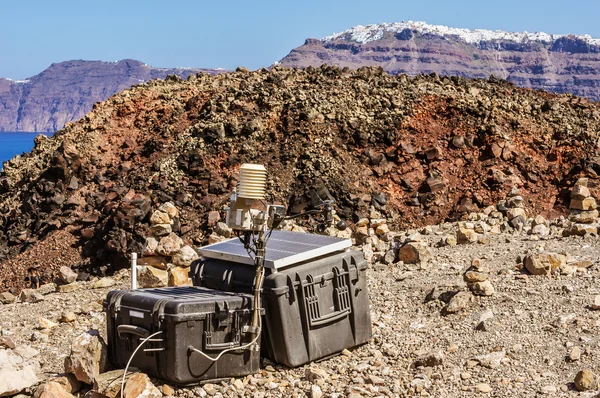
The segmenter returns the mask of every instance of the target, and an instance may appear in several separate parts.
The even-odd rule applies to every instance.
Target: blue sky
[[[311,0],[295,1],[282,0],[276,1],[200,1],[105,0],[95,1],[3,0],[0,4],[0,77],[23,79],[39,73],[52,63],[75,59],[114,61],[131,57],[158,67],[188,66],[231,69],[241,65],[254,69],[272,64],[310,37],[320,38],[359,24],[412,20],[463,28],[558,33],[588,34],[600,38],[600,2],[583,0],[575,2],[543,1],[428,1],[424,0],[398,1]]]

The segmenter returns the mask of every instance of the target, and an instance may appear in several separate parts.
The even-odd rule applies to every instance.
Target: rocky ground
[[[154,383],[163,394],[182,397],[203,396],[312,396],[350,396],[354,397],[411,396],[459,397],[464,396],[527,397],[542,395],[557,397],[596,397],[595,384],[590,391],[579,392],[574,384],[577,373],[585,368],[598,373],[598,358],[600,315],[595,297],[600,294],[599,249],[597,234],[580,237],[543,236],[510,230],[497,234],[489,234],[478,243],[448,245],[443,243],[461,227],[452,223],[394,234],[396,241],[419,243],[428,252],[413,264],[385,257],[381,239],[373,238],[358,246],[371,261],[368,272],[374,338],[368,344],[348,350],[336,357],[317,363],[291,369],[263,360],[260,373],[242,378],[190,388],[168,386],[156,379]],[[45,294],[39,302],[0,305],[0,332],[17,346],[30,346],[37,351],[45,379],[64,372],[64,363],[75,337],[92,328],[105,333],[105,321],[100,304],[109,290],[129,286],[127,270],[114,277],[91,282],[74,282],[79,286],[75,292],[53,292]],[[549,275],[533,275],[523,266],[526,256],[542,252],[563,253],[566,273],[558,269]],[[474,269],[488,276],[494,291],[490,296],[473,294],[465,280],[465,271]],[[399,256],[410,262],[410,255],[399,251]],[[43,286],[38,292],[45,293],[54,289]],[[55,323],[49,326],[41,317]],[[565,264],[575,268],[571,273]],[[24,391],[32,394],[35,387]],[[78,393],[83,395],[88,387]]]

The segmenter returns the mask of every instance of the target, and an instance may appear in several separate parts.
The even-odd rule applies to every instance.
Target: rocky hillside
[[[265,164],[270,173],[267,200],[288,203],[292,212],[314,205],[320,197],[335,197],[339,214],[352,225],[376,211],[394,228],[414,227],[458,219],[499,202],[513,186],[521,189],[526,214],[542,214],[551,218],[565,213],[572,185],[581,175],[590,177],[588,187],[597,198],[596,178],[599,171],[600,106],[577,97],[522,89],[500,80],[471,80],[430,76],[391,76],[379,68],[342,69],[331,67],[296,69],[277,68],[250,72],[244,69],[214,76],[206,74],[192,75],[186,80],[172,77],[132,87],[95,106],[93,112],[49,138],[38,137],[33,152],[5,163],[0,178],[0,249],[3,261],[0,265],[0,290],[22,285],[26,267],[37,264],[48,279],[62,264],[97,274],[124,265],[126,252],[141,251],[145,238],[151,235],[149,215],[162,203],[172,200],[180,211],[170,228],[187,242],[202,244],[211,232],[211,225],[222,216],[241,163],[248,162]]]
[[[0,78],[0,131],[53,132],[63,128],[65,124],[79,119],[92,109],[94,103],[105,100],[117,92],[134,85],[158,78],[163,79],[171,73],[184,78],[193,73],[203,72],[216,73],[220,71],[185,68],[155,68],[134,60],[124,60],[116,62],[86,61],[77,60],[53,64],[43,72],[24,81],[16,81]]]
[[[545,90],[558,93],[573,93],[596,101],[600,100],[600,39],[593,39],[589,36],[555,35],[540,33],[512,33],[496,31],[459,29],[408,21],[399,23],[357,26],[338,34],[321,39],[307,39],[305,44],[293,50],[279,62],[284,66],[295,67],[319,66],[324,63],[341,67],[382,66],[388,73],[413,75],[434,73],[441,75],[474,78],[487,78],[492,75],[508,80],[522,87]]]

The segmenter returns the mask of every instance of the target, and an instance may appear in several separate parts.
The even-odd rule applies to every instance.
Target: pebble
[[[580,347],[578,346],[573,346],[570,351],[569,356],[570,361],[574,362],[579,360],[581,357],[582,351]]]

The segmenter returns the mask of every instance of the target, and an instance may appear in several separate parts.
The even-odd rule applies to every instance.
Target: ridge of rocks
[[[22,286],[27,266],[38,265],[50,276],[64,264],[99,275],[126,265],[125,252],[142,252],[145,238],[151,235],[150,210],[172,201],[181,211],[170,227],[187,244],[204,244],[223,215],[241,163],[264,163],[269,172],[267,201],[286,203],[293,212],[315,205],[319,198],[335,198],[338,214],[353,225],[375,208],[392,228],[414,227],[461,219],[470,213],[498,203],[513,186],[520,187],[528,214],[542,214],[551,218],[567,212],[572,184],[581,176],[589,177],[588,189],[596,196],[596,180],[600,167],[597,150],[600,128],[599,105],[570,95],[558,95],[521,89],[498,79],[478,80],[432,76],[391,76],[379,68],[342,69],[328,66],[295,70],[278,67],[251,72],[241,67],[236,72],[212,76],[200,73],[183,80],[175,76],[132,87],[95,106],[92,112],[49,138],[39,137],[32,152],[6,162],[0,177],[0,262],[1,290]],[[64,248],[68,261],[57,255],[43,255],[36,247]]]

